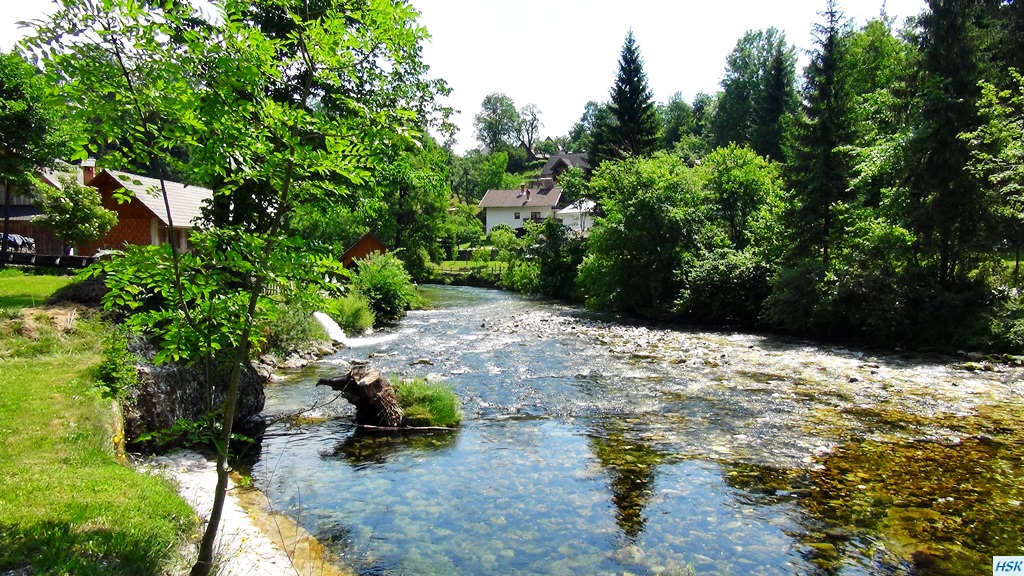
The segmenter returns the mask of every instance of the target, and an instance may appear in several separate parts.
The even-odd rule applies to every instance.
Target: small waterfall
[[[322,326],[331,340],[348,348],[352,348],[375,345],[387,342],[397,338],[397,334],[371,338],[347,338],[344,332],[336,322],[327,314],[316,310],[312,315]]]
[[[330,339],[345,346],[350,346],[349,342],[346,338],[344,332],[336,322],[328,315],[320,311],[313,312],[314,318],[321,324]]]

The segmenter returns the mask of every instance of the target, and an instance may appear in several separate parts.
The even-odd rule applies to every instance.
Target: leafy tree
[[[492,152],[504,150],[515,145],[518,136],[520,123],[520,116],[512,99],[504,93],[489,93],[483,100],[481,104],[481,111],[474,117],[474,136],[488,149]]]
[[[749,241],[748,223],[758,212],[764,204],[780,194],[781,188],[780,177],[775,164],[758,155],[748,148],[731,144],[727,147],[717,149],[705,157],[700,169],[706,187],[715,208],[717,218],[724,223],[726,233],[733,247],[739,250],[745,249]]]
[[[657,107],[662,127],[662,148],[666,150],[672,150],[677,143],[687,136],[693,134],[695,127],[693,109],[683,98],[681,92],[677,92],[672,95],[667,103]]]
[[[62,241],[63,253],[68,253],[71,246],[92,242],[106,235],[117,223],[117,216],[115,212],[103,208],[101,197],[97,189],[82,185],[71,175],[64,175],[59,178],[59,188],[42,185],[37,186],[38,199],[36,204],[43,210],[43,216],[38,221],[52,229],[56,237]]]
[[[595,137],[591,154],[592,166],[607,159],[649,155],[657,149],[658,120],[639,49],[630,29],[620,54],[618,74],[611,91],[610,120],[595,123],[597,131],[601,134],[600,138]]]
[[[981,64],[979,60],[980,32],[976,25],[983,4],[982,0],[929,0],[929,10],[920,20],[922,49],[921,68],[923,79],[918,93],[919,111],[914,122],[908,151],[910,168],[908,177],[910,220],[918,245],[918,253],[923,262],[934,269],[936,279],[944,288],[965,279],[991,251],[992,206],[978,177],[968,169],[973,157],[970,145],[958,135],[976,131],[982,123],[975,105],[980,96]]]
[[[762,31],[749,31],[738,41],[737,45],[727,58],[727,68],[712,125],[715,148],[733,143],[751,146],[758,154],[767,156],[777,161],[784,161],[784,137],[786,125],[798,109],[795,85],[795,49],[787,45],[784,33],[774,28]]]
[[[487,155],[478,150],[469,150],[465,156],[452,156],[450,169],[451,185],[454,194],[467,204],[479,202],[487,190],[501,188],[502,178],[508,166],[508,152],[498,152]]]
[[[519,143],[526,152],[528,161],[536,160],[535,143],[543,124],[539,119],[541,112],[538,106],[534,104],[527,104],[520,109],[519,114],[519,121],[517,124],[517,135]]]
[[[48,96],[46,80],[37,69],[18,54],[0,52],[0,144],[0,183],[5,184],[3,235],[0,239],[0,251],[6,252],[9,248],[6,241],[9,230],[9,208],[12,188],[16,186],[26,190],[31,188],[33,172],[38,168],[51,167],[71,150],[71,133],[65,119],[61,117],[59,105]]]
[[[570,299],[575,295],[575,285],[579,266],[582,264],[586,249],[586,240],[578,235],[570,235],[566,227],[559,221],[549,217],[536,232],[535,245],[535,253],[538,269],[537,288],[540,293],[553,298]]]
[[[826,22],[814,26],[816,45],[805,73],[806,80],[804,118],[797,132],[794,159],[791,165],[791,184],[796,198],[794,232],[796,240],[794,250],[801,256],[820,256],[823,270],[829,270],[830,245],[836,241],[835,211],[838,203],[851,202],[849,181],[852,161],[848,149],[854,142],[852,103],[845,58],[846,38],[849,28],[834,0],[828,0],[826,10],[822,14]]]
[[[597,118],[601,113],[601,109],[606,108],[608,104],[602,104],[595,101],[588,101],[585,106],[584,112],[578,122],[574,123],[569,132],[568,136],[568,140],[565,147],[568,152],[577,153],[588,153],[592,148],[592,139],[595,128]]]
[[[403,147],[426,123],[417,106],[433,98],[435,84],[420,81],[425,68],[419,59],[419,45],[426,33],[415,23],[416,11],[404,3],[357,4],[328,2],[313,9],[288,2],[273,2],[295,27],[282,38],[273,38],[253,27],[247,16],[250,3],[224,2],[215,18],[206,21],[189,3],[171,2],[142,8],[131,0],[67,0],[48,22],[40,24],[30,45],[44,63],[50,85],[59,88],[78,114],[88,119],[92,146],[117,140],[119,165],[131,166],[136,162],[173,163],[172,149],[187,145],[191,169],[201,181],[220,181],[216,196],[246,184],[269,210],[258,213],[243,225],[193,233],[194,251],[179,255],[172,244],[134,249],[105,266],[110,290],[106,303],[133,311],[127,322],[158,337],[158,361],[179,360],[207,366],[207,382],[213,386],[210,370],[214,358],[232,367],[229,379],[208,394],[210,412],[220,417],[206,419],[205,433],[218,450],[214,504],[192,575],[207,575],[213,567],[213,548],[225,497],[228,478],[228,447],[232,434],[241,370],[278,307],[264,288],[279,288],[289,299],[314,299],[330,287],[321,280],[336,265],[283,233],[287,214],[296,204],[329,205],[349,186],[359,184],[387,158],[386,152]],[[352,52],[373,55],[371,64],[392,80],[368,95]],[[330,98],[332,106],[350,114],[329,113],[319,96]],[[295,96],[289,99],[273,97],[283,91]]]
[[[1015,70],[1011,70],[1010,75],[1016,87],[1012,89],[1000,90],[994,85],[987,82],[982,84],[982,94],[978,106],[984,122],[977,130],[962,134],[961,138],[968,142],[972,151],[971,170],[996,188],[999,198],[996,209],[1002,220],[1006,223],[1008,239],[1014,249],[1015,259],[1013,274],[1015,278],[1019,277],[1022,245],[1024,245],[1024,77]]]
[[[714,225],[708,202],[697,177],[677,156],[657,154],[650,158],[640,157],[602,163],[594,172],[589,186],[601,201],[607,216],[597,219],[589,237],[587,253],[580,269],[577,284],[589,307],[612,309],[651,318],[667,317],[673,313],[676,302],[685,286],[684,271],[713,247],[724,244],[725,240]]]
[[[428,137],[423,146],[390,156],[385,166],[373,175],[369,193],[363,195],[366,222],[387,246],[399,251],[399,257],[404,261],[409,272],[416,278],[426,278],[426,263],[420,257],[424,252],[433,260],[440,260],[439,240],[443,235],[448,216],[449,200],[452,194],[448,179],[447,159],[443,150]],[[377,200],[367,202],[368,197]]]

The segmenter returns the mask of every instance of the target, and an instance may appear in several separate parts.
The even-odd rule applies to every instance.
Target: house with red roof
[[[104,207],[117,213],[118,223],[108,234],[96,242],[79,248],[82,255],[93,255],[103,249],[122,249],[126,244],[145,245],[158,245],[171,241],[182,251],[188,250],[188,234],[200,220],[202,205],[214,195],[210,189],[165,180],[167,200],[170,210],[168,214],[159,180],[114,170],[104,169],[86,183],[99,190]],[[116,196],[126,196],[131,199],[127,202],[118,202]]]

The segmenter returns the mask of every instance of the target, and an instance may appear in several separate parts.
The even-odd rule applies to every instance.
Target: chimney
[[[83,184],[87,184],[94,178],[95,174],[95,159],[88,159],[83,161],[81,165],[83,177]]]
[[[524,182],[520,184],[521,190],[521,194],[524,194],[526,191],[526,183]]]

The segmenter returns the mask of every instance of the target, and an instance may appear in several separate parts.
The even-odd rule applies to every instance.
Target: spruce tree
[[[821,13],[826,21],[814,27],[816,45],[805,73],[804,117],[797,130],[795,152],[790,171],[791,184],[797,199],[794,227],[796,238],[794,248],[800,257],[820,257],[823,269],[828,271],[830,246],[834,235],[834,210],[837,203],[849,200],[850,155],[842,147],[854,144],[855,133],[852,124],[852,97],[844,70],[845,39],[849,29],[834,0],[828,0],[825,12]]]
[[[992,247],[988,242],[992,218],[992,207],[979,180],[968,168],[972,155],[971,144],[958,135],[976,131],[981,124],[975,105],[979,97],[982,65],[979,50],[981,39],[976,20],[982,15],[984,0],[929,0],[930,11],[920,20],[922,49],[919,73],[922,77],[918,97],[919,114],[914,124],[909,150],[909,217],[917,242],[919,261],[935,268],[937,282],[947,287],[968,277]]]
[[[610,120],[597,124],[591,156],[592,165],[604,160],[652,154],[658,147],[658,120],[652,94],[648,84],[639,50],[631,30],[627,35],[620,57],[618,74],[611,91]]]

